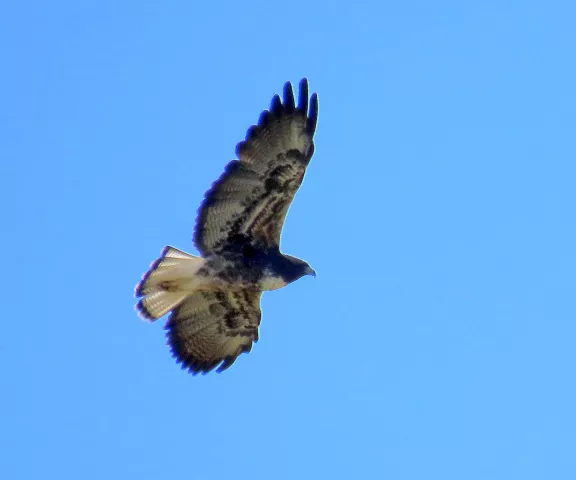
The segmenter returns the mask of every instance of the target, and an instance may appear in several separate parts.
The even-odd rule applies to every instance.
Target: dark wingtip
[[[252,125],[248,130],[247,132],[246,139],[247,142],[256,138],[257,138],[260,131],[260,128],[256,125]]]
[[[282,103],[279,95],[277,93],[272,99],[270,108],[270,112],[277,115],[281,114],[283,109]]]
[[[258,126],[262,128],[266,128],[268,125],[270,121],[270,113],[267,109],[261,113],[258,123]]]
[[[295,109],[295,103],[292,85],[290,82],[286,82],[284,86],[283,96],[284,102],[284,108],[287,113],[293,113]]]
[[[307,118],[306,127],[307,132],[311,135],[314,135],[317,123],[318,115],[318,97],[316,93],[313,93],[310,99],[310,107],[309,114]]]
[[[299,94],[297,110],[303,113],[306,118],[306,131],[312,136],[314,135],[316,128],[318,116],[318,97],[316,93],[313,93],[309,99],[309,90],[308,79],[305,77],[301,79],[299,86]]]
[[[298,103],[296,107],[294,92],[291,82],[285,82],[283,89],[283,101],[278,94],[273,96],[269,109],[262,112],[257,125],[253,125],[248,129],[245,140],[237,144],[236,149],[236,154],[239,159],[247,148],[250,141],[256,138],[270,123],[274,121],[274,117],[279,117],[285,114],[293,114],[295,111],[304,115],[306,119],[306,132],[313,136],[316,128],[318,113],[318,98],[316,92],[309,98],[308,78],[304,77],[299,81]]]
[[[298,110],[302,112],[306,117],[308,109],[308,81],[305,76],[300,82],[299,87]]]

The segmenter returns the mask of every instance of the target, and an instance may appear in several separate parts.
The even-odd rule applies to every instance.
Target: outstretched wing
[[[279,247],[280,235],[286,214],[294,196],[302,181],[305,171],[314,151],[313,137],[317,123],[318,107],[317,95],[313,94],[309,101],[307,80],[303,79],[300,83],[298,102],[296,106],[291,83],[287,82],[284,87],[283,102],[278,95],[273,97],[270,109],[263,112],[258,123],[249,129],[245,140],[237,145],[236,152],[239,159],[229,163],[224,172],[207,193],[200,208],[195,230],[194,241],[199,251],[204,255],[238,247],[245,243],[256,243],[263,247]]]
[[[258,329],[261,319],[260,302],[261,292],[248,290],[214,291],[198,291],[192,294],[172,311],[165,327],[169,344],[173,355],[182,366],[195,374],[209,372],[219,365],[218,373],[230,367],[241,353],[251,351],[252,343],[258,341]]]

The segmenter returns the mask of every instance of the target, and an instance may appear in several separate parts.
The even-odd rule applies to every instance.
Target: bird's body
[[[219,372],[229,367],[242,352],[250,351],[253,342],[257,340],[261,314],[259,305],[262,292],[283,287],[303,276],[315,273],[306,262],[280,252],[279,244],[280,234],[286,213],[314,151],[313,137],[317,119],[317,96],[312,94],[308,111],[308,86],[305,78],[300,84],[299,100],[296,107],[290,82],[285,85],[283,103],[277,95],[273,98],[270,110],[263,112],[258,125],[249,128],[246,140],[237,145],[238,160],[233,160],[208,192],[200,208],[193,239],[202,256],[197,257],[171,247],[165,247],[159,259],[155,261],[136,287],[136,296],[142,297],[136,306],[143,317],[153,321],[171,311],[166,327],[173,354],[180,363],[194,373],[205,373],[219,366]]]

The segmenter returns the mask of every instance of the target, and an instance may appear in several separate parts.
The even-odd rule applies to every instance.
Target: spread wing
[[[260,304],[261,291],[237,290],[230,291],[216,290],[214,291],[198,291],[192,294],[173,310],[166,324],[168,342],[171,347],[173,355],[182,366],[195,374],[209,372],[219,365],[218,373],[230,367],[241,353],[251,351],[252,343],[258,341],[258,329],[261,318]]]
[[[279,247],[280,234],[288,208],[303,179],[305,171],[314,151],[313,137],[317,123],[318,107],[317,95],[313,94],[309,101],[307,80],[303,79],[300,83],[298,102],[296,106],[291,82],[284,85],[283,100],[277,95],[273,97],[270,108],[261,114],[259,122],[248,130],[246,140],[238,144],[236,150],[239,159],[229,163],[224,172],[207,193],[200,208],[195,230],[194,241],[199,251],[204,255],[238,247],[246,243],[256,243],[263,247]]]

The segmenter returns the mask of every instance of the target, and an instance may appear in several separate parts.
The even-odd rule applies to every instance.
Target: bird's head
[[[306,268],[305,267],[303,275],[310,275],[314,277],[316,277],[316,273],[314,269],[307,264],[306,265],[305,264]]]
[[[306,262],[298,258],[287,255],[283,256],[289,261],[290,265],[289,269],[292,277],[290,281],[296,280],[304,276],[309,275],[316,277],[316,273],[314,269]]]

